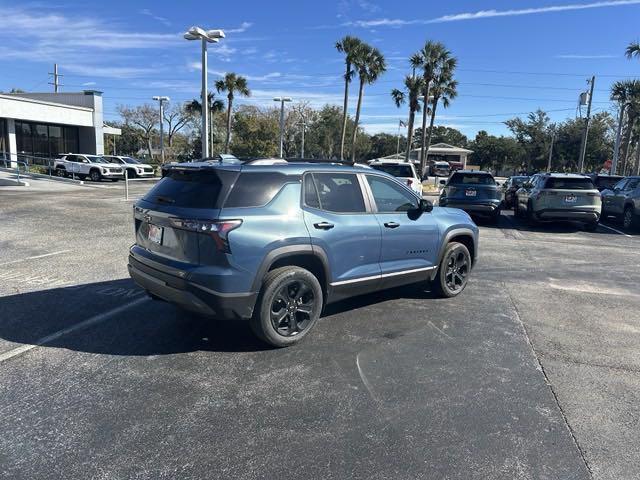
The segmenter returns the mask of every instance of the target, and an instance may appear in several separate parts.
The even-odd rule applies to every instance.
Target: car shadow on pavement
[[[207,318],[186,312],[166,302],[150,299],[129,279],[116,280],[21,293],[0,297],[0,355],[22,345],[40,345],[51,348],[62,348],[76,351],[110,355],[137,356],[165,355],[197,351],[242,352],[269,350],[273,348],[253,336],[248,321]],[[348,299],[327,306],[322,316],[329,316],[370,305],[400,298],[428,299],[436,297],[423,285],[414,285]]]

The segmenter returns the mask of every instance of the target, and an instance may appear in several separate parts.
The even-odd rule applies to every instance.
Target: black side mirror
[[[425,199],[421,199],[419,205],[419,209],[423,212],[431,212],[433,209],[433,203],[430,201]]]

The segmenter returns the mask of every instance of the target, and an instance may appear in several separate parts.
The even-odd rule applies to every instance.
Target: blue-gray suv
[[[388,174],[370,168],[330,163],[260,162],[233,164],[210,162],[177,164],[165,167],[162,180],[134,205],[136,243],[130,248],[129,269],[131,277],[154,298],[171,302],[185,309],[212,317],[247,319],[256,335],[273,346],[288,346],[302,339],[317,321],[325,305],[349,297],[392,287],[430,280],[441,296],[454,297],[465,288],[478,251],[478,228],[465,212],[455,209],[434,207]]]

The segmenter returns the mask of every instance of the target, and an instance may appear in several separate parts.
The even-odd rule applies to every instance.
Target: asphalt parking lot
[[[453,299],[437,299],[422,285],[349,300],[329,308],[313,332],[301,345],[287,349],[270,349],[256,341],[244,323],[208,321],[181,313],[169,305],[147,299],[128,277],[125,260],[132,240],[131,201],[125,201],[121,184],[90,186],[35,184],[31,188],[3,187],[0,197],[0,478],[23,479],[299,478],[436,479],[633,479],[640,470],[640,256],[640,235],[622,234],[614,224],[589,233],[570,223],[527,227],[506,211],[498,226],[481,226],[480,259],[465,293]],[[131,198],[139,196],[149,184],[133,184]]]

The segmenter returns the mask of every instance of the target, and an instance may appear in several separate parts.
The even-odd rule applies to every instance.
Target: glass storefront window
[[[79,132],[77,127],[64,127],[64,153],[79,153]]]
[[[63,153],[78,152],[79,148],[79,132],[78,127],[66,127],[54,125],[38,124],[26,122],[16,121],[16,144],[18,154],[22,156],[21,160],[31,163],[41,163],[42,159],[55,158]],[[0,143],[0,152],[2,152],[2,143]]]
[[[0,119],[0,158],[4,159],[8,157],[8,139],[6,121],[5,119]]]
[[[34,156],[36,157],[49,158],[49,146],[48,129],[47,125],[35,124],[37,125],[32,125],[33,143]]]
[[[50,125],[48,128],[49,142],[49,147],[50,151],[49,154],[51,158],[55,158],[60,154],[65,153],[64,146],[63,128],[59,126],[54,126]]]
[[[30,123],[25,122],[21,122],[15,121],[16,137],[16,146],[18,154],[33,155],[33,149],[32,126]]]

